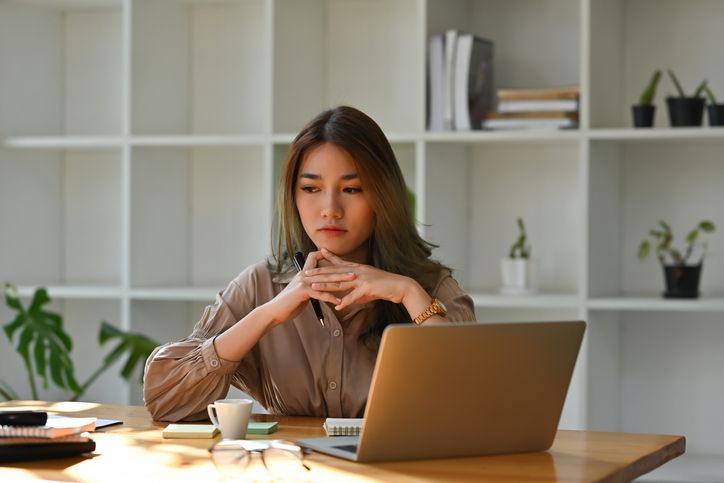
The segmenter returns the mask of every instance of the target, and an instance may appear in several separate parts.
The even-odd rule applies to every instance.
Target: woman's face
[[[334,144],[327,142],[315,147],[308,151],[301,161],[295,188],[295,201],[304,229],[313,242],[319,249],[326,248],[344,259],[366,264],[368,255],[368,241],[373,232],[375,220],[373,209],[358,174],[354,161],[346,151]]]

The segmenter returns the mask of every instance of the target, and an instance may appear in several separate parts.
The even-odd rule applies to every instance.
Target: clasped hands
[[[346,261],[323,247],[321,250],[309,253],[302,271],[297,274],[287,286],[272,302],[274,306],[275,320],[280,323],[296,316],[310,299],[317,299],[330,304],[339,312],[354,304],[362,304],[376,300],[384,300],[399,304],[405,302],[405,298],[413,294],[418,296],[425,291],[415,280],[405,276],[388,272],[369,265]]]

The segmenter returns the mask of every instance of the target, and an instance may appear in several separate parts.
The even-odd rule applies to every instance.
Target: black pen
[[[314,310],[316,316],[320,322],[323,328],[325,326],[320,304],[319,300],[315,299],[311,299],[311,303]],[[301,272],[305,263],[305,258],[301,252],[297,251],[294,255],[293,260],[297,270]]]

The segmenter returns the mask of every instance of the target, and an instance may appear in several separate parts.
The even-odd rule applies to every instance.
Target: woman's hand
[[[275,297],[264,305],[264,310],[272,320],[272,325],[276,325],[292,319],[302,311],[311,298],[337,305],[343,301],[331,292],[319,290],[312,287],[309,278],[304,275],[307,271],[316,267],[319,261],[326,259],[320,251],[309,253],[302,272],[297,273],[285,288]],[[317,280],[335,284],[347,283],[356,277],[349,271],[320,276]]]
[[[429,297],[419,284],[409,277],[384,271],[373,266],[345,261],[323,247],[320,255],[332,265],[304,270],[304,282],[310,284],[311,288],[315,293],[338,294],[347,293],[337,302],[333,302],[336,310],[340,311],[354,304],[362,304],[376,300],[384,300],[407,306],[411,299],[421,299],[423,305],[429,302]]]

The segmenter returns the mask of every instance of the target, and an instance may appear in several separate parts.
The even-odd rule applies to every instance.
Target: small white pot
[[[531,293],[535,291],[534,270],[535,264],[533,260],[527,259],[519,259],[503,258],[501,261],[501,273],[502,281],[501,294],[520,295]]]

